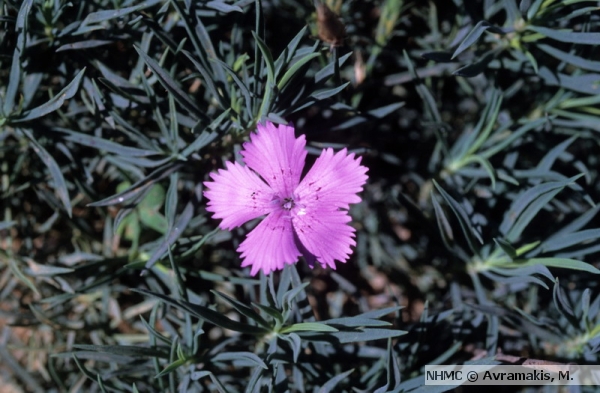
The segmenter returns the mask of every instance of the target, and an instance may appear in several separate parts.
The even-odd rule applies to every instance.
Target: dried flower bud
[[[345,26],[336,14],[325,4],[319,1],[315,2],[317,14],[318,35],[320,39],[334,47],[342,45],[345,37]]]

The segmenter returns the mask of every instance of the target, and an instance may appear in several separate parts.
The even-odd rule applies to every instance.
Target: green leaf
[[[194,205],[190,200],[185,207],[171,229],[158,244],[145,264],[145,269],[149,269],[151,267],[161,258],[167,253],[169,248],[177,241],[187,227],[194,213]]]
[[[502,49],[495,49],[487,52],[479,58],[479,60],[473,63],[461,67],[453,72],[452,74],[458,76],[468,78],[474,77],[482,73],[486,68],[491,61],[494,60],[497,55]]]
[[[266,45],[254,31],[252,33],[265,62],[267,69],[267,80],[262,101],[258,115],[257,121],[259,121],[267,116],[270,111],[272,98],[275,88],[276,90],[275,77],[275,70],[272,56],[270,51]]]
[[[461,205],[453,198],[434,180],[433,181],[434,185],[440,194],[453,211],[458,220],[462,230],[471,250],[478,256],[480,247],[475,244],[475,238],[480,244],[484,244],[480,234],[473,226],[467,214]]]
[[[71,203],[65,179],[59,166],[54,159],[38,141],[33,136],[31,132],[27,129],[19,129],[30,140],[33,150],[37,154],[48,169],[53,180],[55,189],[69,217],[72,217],[72,210]]]
[[[88,206],[100,207],[114,205],[123,203],[137,197],[147,191],[151,186],[179,169],[183,166],[183,162],[174,162],[166,165],[155,170],[151,174],[137,182],[126,190],[110,197],[88,204]]]
[[[264,60],[267,67],[267,80],[273,83],[275,80],[275,69],[273,60],[271,52],[263,40],[253,31],[252,33],[257,45],[261,52]]]
[[[334,75],[335,71],[335,62],[331,62],[324,67],[315,74],[314,82],[318,84],[329,79],[330,77]],[[340,57],[337,63],[339,69],[345,63],[349,59],[352,54],[352,51]]]
[[[182,53],[191,61],[202,76],[204,84],[213,97],[217,99],[222,109],[228,108],[227,100],[230,98],[224,96],[225,92],[221,89],[217,89],[212,77],[205,68],[189,51],[183,50]]]
[[[282,313],[278,310],[272,307],[265,305],[257,303],[252,303],[253,305],[265,313],[273,318],[281,324],[285,321],[284,320]]]
[[[38,296],[40,296],[40,293],[37,288],[33,281],[30,280],[19,267],[19,263],[14,258],[8,257],[8,265],[11,271],[15,276]]]
[[[175,300],[164,295],[140,289],[132,289],[132,291],[138,292],[161,300],[167,304],[178,308],[195,316],[222,328],[249,334],[263,335],[268,333],[269,330],[262,328],[241,323],[233,320],[218,312],[201,305],[191,303],[181,300]]]
[[[545,27],[529,25],[527,29],[543,35],[549,38],[562,42],[574,44],[593,45],[597,45],[600,41],[600,33],[580,32],[574,32],[570,30],[557,30]]]
[[[495,138],[496,134],[492,138],[488,139],[488,143],[485,144],[486,146],[491,145],[487,150],[479,153],[480,156],[489,160],[492,156],[501,151],[522,137],[526,133],[529,131],[537,128],[548,122],[548,118],[540,118],[532,121],[528,121],[523,125],[513,132],[507,133],[501,139]]]
[[[266,370],[268,367],[263,360],[259,358],[256,354],[249,352],[224,352],[218,354],[211,358],[211,362],[227,361],[240,362],[244,362],[247,366],[251,367],[256,366],[260,367]]]
[[[437,199],[432,190],[430,194],[430,199],[433,205],[437,224],[440,236],[442,241],[444,245],[448,250],[452,250],[452,245],[454,242],[454,234],[452,228],[448,219],[445,213]]]
[[[65,139],[83,145],[119,155],[134,157],[144,157],[161,154],[159,151],[147,150],[130,147],[98,137],[85,134],[64,128],[57,127],[52,129],[54,130],[66,134]]]
[[[192,154],[198,151],[212,142],[219,134],[215,132],[209,132],[205,130],[189,145],[179,154],[184,157],[188,157]],[[228,109],[216,120],[220,120],[219,122],[229,115],[230,109]],[[212,123],[216,123],[216,121]]]
[[[565,74],[552,70],[545,66],[541,66],[539,70],[538,74],[544,81],[547,85],[554,86],[558,86],[582,93],[594,95],[598,93],[600,82],[600,73],[586,73],[573,75]]]
[[[321,387],[318,391],[318,393],[328,393],[334,391],[336,386],[354,371],[354,369],[350,369],[350,370],[344,372],[340,374],[335,376],[329,380],[323,385]]]
[[[18,33],[17,44],[13,53],[12,61],[8,84],[4,95],[3,112],[4,117],[10,117],[11,114],[14,108],[16,95],[21,82],[21,64],[22,66],[21,56],[25,50],[28,26],[28,18],[34,0],[24,0],[21,4],[17,17],[16,28],[16,32]]]
[[[564,181],[551,182],[540,184],[526,191],[513,202],[510,209],[506,213],[503,221],[500,226],[500,232],[504,234],[504,238],[509,242],[513,243],[517,241],[523,231],[540,210],[561,191],[566,187],[572,184],[584,174],[581,174]]]
[[[387,339],[401,336],[408,333],[407,331],[387,329],[374,329],[366,328],[358,331],[348,332],[338,332],[333,334],[342,344],[347,343],[362,342],[383,339]]]
[[[243,10],[239,6],[227,4],[221,0],[221,1],[212,0],[214,1],[209,1],[206,3],[206,7],[214,9],[218,11],[226,14],[232,12],[238,12],[243,13]]]
[[[600,72],[600,62],[589,59],[584,58],[573,54],[562,51],[552,46],[545,44],[538,44],[537,47],[547,53],[559,60],[567,62],[577,67],[579,67],[585,70]]]
[[[302,331],[327,332],[338,332],[339,330],[331,326],[318,322],[306,322],[302,323],[297,323],[283,328],[280,332],[282,334],[293,332]]]
[[[199,119],[207,123],[211,122],[207,115],[199,110],[197,106],[177,84],[173,78],[164,70],[160,66],[155,60],[150,57],[141,49],[134,45],[135,49],[145,62],[152,70],[157,77],[160,83],[172,94],[174,99],[187,110],[190,114],[195,115],[197,120]]]
[[[184,365],[188,362],[188,360],[184,358],[180,358],[175,360],[170,363],[161,371],[157,374],[156,374],[155,378],[159,378],[163,376],[171,373],[176,370],[180,367]]]
[[[343,84],[334,88],[324,89],[313,92],[310,96],[318,100],[322,100],[333,96],[337,94],[346,88],[350,83],[351,82],[347,82]]]
[[[70,268],[40,264],[36,263],[32,260],[29,260],[28,263],[29,267],[24,271],[29,275],[37,277],[52,277],[57,275],[64,274],[72,273],[75,269]]]
[[[71,50],[76,50],[92,48],[107,45],[114,43],[114,41],[110,40],[88,40],[84,41],[76,42],[73,43],[65,44],[56,49],[56,52],[59,52]]]
[[[368,311],[357,316],[357,317],[364,318],[369,318],[373,319],[380,318],[387,315],[392,313],[396,314],[397,312],[398,311],[404,308],[403,306],[390,306],[392,307],[387,307],[379,309]]]
[[[300,337],[310,341],[324,341],[333,343],[338,342],[343,344],[348,343],[363,342],[382,339],[394,338],[409,333],[401,330],[389,329],[365,328],[363,329],[357,329],[350,331],[327,332],[307,331],[301,331],[298,333]]]
[[[545,0],[535,0],[530,6],[527,10],[526,16],[528,21],[532,19],[536,16],[538,12],[540,7],[544,1]]]
[[[502,102],[502,95],[500,91],[493,89],[481,116],[472,131],[463,133],[460,138],[456,141],[451,150],[452,161],[458,161],[464,157],[475,153],[489,138],[490,133],[494,129],[501,106]]]
[[[167,350],[162,349],[137,346],[123,345],[90,345],[76,344],[72,346],[76,349],[94,351],[123,356],[127,356],[136,358],[141,357],[153,357],[168,358],[169,355]]]
[[[552,236],[547,240],[543,242],[541,246],[542,252],[550,252],[559,250],[583,243],[589,243],[593,242],[597,244],[600,237],[600,228],[590,229],[571,233],[563,234],[559,236]]]
[[[514,249],[510,243],[502,239],[496,238],[494,238],[494,242],[512,259],[515,259],[517,256],[517,251]]]
[[[514,263],[503,265],[506,267],[515,267],[532,266],[536,264],[540,264],[548,267],[561,268],[580,271],[595,274],[600,274],[600,270],[588,263],[573,259],[565,258],[554,258],[550,257],[548,258],[534,258],[523,260],[515,260]]]
[[[537,247],[542,242],[538,241],[534,241],[536,242],[529,243],[522,246],[517,249],[516,252],[517,256],[519,256],[523,255],[527,253],[531,250]]]
[[[5,117],[9,117],[14,108],[15,100],[18,88],[20,84],[21,74],[21,64],[20,53],[18,49],[15,49],[13,56],[8,85],[5,93],[3,107],[3,112]]]
[[[330,325],[339,325],[340,328],[347,327],[377,327],[388,326],[393,325],[389,322],[380,320],[379,319],[367,318],[361,315],[358,316],[337,318],[321,321],[322,323]]]
[[[301,338],[295,333],[288,333],[284,335],[280,335],[279,338],[285,341],[287,341],[292,349],[293,356],[294,362],[297,362],[298,360],[299,355],[302,348]]]
[[[479,22],[478,22],[461,43],[452,56],[452,60],[477,41],[484,32],[488,30],[498,34],[504,34],[503,30],[495,26],[484,20]]]
[[[245,103],[248,114],[252,115],[252,106],[251,93],[247,86],[244,83],[238,76],[234,70],[225,63],[218,59],[212,60],[214,61],[219,62],[224,70],[226,70],[233,80],[236,85],[238,86],[239,90],[244,98]]]
[[[81,25],[83,27],[92,24],[106,21],[123,17],[139,10],[153,6],[161,2],[163,0],[149,0],[138,4],[134,6],[118,9],[104,10],[90,13],[83,21]]]
[[[463,162],[465,166],[471,163],[476,163],[480,164],[482,168],[486,171],[491,182],[491,189],[495,191],[496,185],[496,181],[495,170],[492,165],[488,160],[483,157],[479,155],[471,155],[466,158]]]
[[[212,293],[221,298],[230,304],[241,314],[252,320],[256,321],[260,325],[268,329],[271,328],[270,324],[266,321],[255,311],[250,307],[245,304],[222,293],[214,290],[211,290]]]
[[[277,84],[278,89],[282,91],[287,84],[296,74],[303,66],[307,64],[314,59],[320,56],[320,53],[310,53],[299,60],[292,65],[285,73],[281,78]]]
[[[14,124],[32,120],[42,117],[60,108],[65,101],[73,97],[76,93],[78,91],[80,82],[83,77],[85,71],[84,67],[67,86],[47,102],[35,108],[22,113],[18,118],[11,118],[10,122]]]

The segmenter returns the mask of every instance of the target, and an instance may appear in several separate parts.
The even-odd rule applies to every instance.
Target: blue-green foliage
[[[82,391],[131,392],[361,392],[444,391],[451,387],[424,386],[424,364],[495,364],[497,351],[565,362],[598,363],[600,346],[599,238],[600,76],[600,15],[597,2],[569,0],[508,0],[407,2],[400,0],[322,0],[343,18],[348,33],[343,46],[331,48],[319,40],[313,1],[284,0],[80,0],[0,0],[0,284],[0,351],[2,380],[35,391],[65,392],[76,386]],[[306,134],[310,153],[318,153],[323,146],[346,147],[362,156],[370,178],[361,203],[351,209],[357,234],[354,256],[336,271],[308,268],[303,261],[268,276],[250,277],[235,250],[253,224],[233,232],[220,231],[206,210],[202,182],[235,156],[259,122],[294,123],[298,134]]]

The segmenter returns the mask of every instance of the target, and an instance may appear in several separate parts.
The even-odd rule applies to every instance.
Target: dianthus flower
[[[362,201],[358,195],[367,179],[367,168],[360,164],[361,158],[342,150],[336,153],[330,148],[324,149],[304,178],[300,180],[307,154],[305,136],[295,138],[293,126],[278,126],[267,122],[258,126],[257,132],[250,135],[250,141],[244,144],[241,153],[246,167],[236,162],[226,162],[227,169],[210,174],[212,180],[203,183],[208,189],[203,193],[208,200],[207,211],[214,213],[213,218],[221,219],[220,228],[230,230],[258,217],[265,216],[263,220],[251,231],[237,249],[243,259],[242,267],[251,266],[251,276],[261,270],[266,274],[283,268],[285,264],[293,264],[303,255],[312,268],[316,260],[324,267],[335,269],[335,261],[345,262],[351,253],[351,246],[355,245],[353,228],[348,224],[351,220],[347,210],[351,204]]]

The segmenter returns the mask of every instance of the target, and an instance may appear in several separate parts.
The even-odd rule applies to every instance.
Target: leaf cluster
[[[598,185],[600,148],[598,113],[600,69],[597,2],[573,0],[508,0],[407,2],[399,0],[322,0],[345,26],[346,36],[341,47],[319,42],[315,4],[293,0],[93,0],[0,0],[0,319],[0,376],[31,391],[213,392],[393,392],[425,390],[422,367],[427,364],[495,364],[498,351],[564,362],[597,363],[600,341]],[[352,258],[334,272],[298,263],[268,277],[249,278],[235,250],[255,223],[231,232],[220,231],[205,207],[202,182],[237,154],[258,122],[293,123],[298,134],[306,134],[310,158],[324,147],[346,148],[362,156],[370,177],[360,203],[351,209],[357,244]]]

